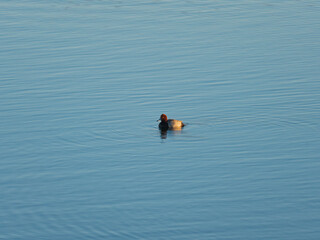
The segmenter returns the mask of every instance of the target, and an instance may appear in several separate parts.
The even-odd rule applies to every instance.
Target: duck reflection
[[[167,130],[161,130],[160,128],[160,135],[161,139],[166,139],[167,137]]]
[[[182,132],[181,128],[180,130],[167,130],[159,129],[160,137],[161,139],[165,139],[169,136],[168,135],[170,136],[171,134],[171,136],[176,135],[180,135]]]

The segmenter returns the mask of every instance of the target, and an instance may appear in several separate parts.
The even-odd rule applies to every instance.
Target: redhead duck
[[[159,129],[162,130],[178,130],[185,126],[185,125],[182,121],[173,119],[167,119],[167,116],[164,114],[163,114],[159,117],[161,118],[157,121],[162,121],[159,124]]]

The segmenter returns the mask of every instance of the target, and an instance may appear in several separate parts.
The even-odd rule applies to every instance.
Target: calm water
[[[200,240],[217,239],[315,239],[320,239],[320,42],[320,1],[254,1],[250,0],[212,1],[154,1],[35,1],[1,0],[0,8],[0,239],[13,240],[46,239],[166,239]],[[182,131],[169,132],[165,135],[160,135],[156,121],[163,112],[188,124]]]

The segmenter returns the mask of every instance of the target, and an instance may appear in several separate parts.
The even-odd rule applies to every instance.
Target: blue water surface
[[[2,0],[0,6],[0,239],[13,240],[46,239],[163,239],[168,240],[249,239],[299,239],[318,240],[320,236],[320,64],[320,3],[316,1],[253,1],[249,0],[213,1],[170,1],[164,0],[120,1],[88,0],[72,1],[32,1]],[[185,122],[187,127],[180,131],[159,132],[156,121],[162,113]]]

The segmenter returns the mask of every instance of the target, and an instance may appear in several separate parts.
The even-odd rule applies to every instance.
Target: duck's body
[[[178,130],[185,126],[185,125],[182,121],[173,119],[167,119],[167,116],[164,114],[162,114],[159,119],[161,122],[159,124],[159,129],[164,130]]]

